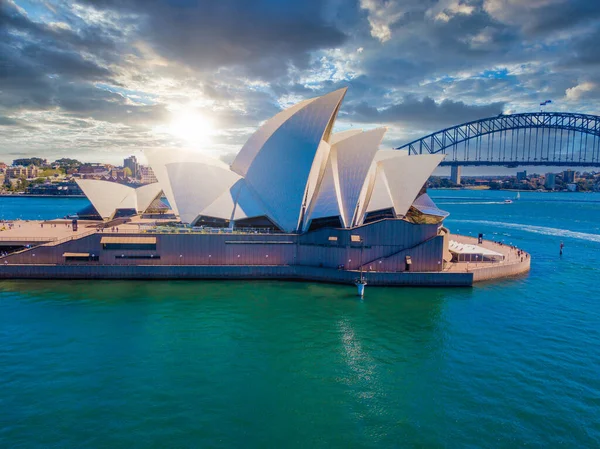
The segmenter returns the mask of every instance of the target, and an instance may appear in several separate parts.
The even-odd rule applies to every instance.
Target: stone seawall
[[[531,258],[527,257],[523,262],[519,262],[507,265],[498,265],[487,268],[479,268],[473,271],[473,281],[478,282],[519,275],[528,272],[530,269]]]

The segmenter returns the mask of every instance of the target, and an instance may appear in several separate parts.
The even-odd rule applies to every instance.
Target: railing
[[[46,243],[40,246],[54,246],[70,241],[79,239],[96,233],[98,231],[94,229],[83,233],[79,234],[72,235],[59,240],[55,238],[55,239]]]
[[[42,237],[0,237],[0,241],[4,242],[5,241],[26,242],[48,242],[53,241],[58,239],[55,237],[46,237],[48,238]]]
[[[193,228],[173,227],[146,225],[141,225],[138,232],[142,233],[165,234],[216,234],[239,235],[257,234],[268,235],[276,234],[280,235],[284,233],[262,228],[247,228],[241,229],[219,228]],[[136,231],[127,230],[123,232],[133,233]]]

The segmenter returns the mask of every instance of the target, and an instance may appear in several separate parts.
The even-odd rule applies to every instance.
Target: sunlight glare
[[[206,117],[194,111],[195,112],[182,112],[174,116],[168,129],[168,132],[175,137],[184,140],[190,144],[204,144],[209,142],[215,131],[212,121]]]

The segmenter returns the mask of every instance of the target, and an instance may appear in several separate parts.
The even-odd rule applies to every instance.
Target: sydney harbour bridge
[[[442,153],[447,155],[441,165],[452,166],[452,180],[460,179],[460,166],[504,166],[508,167],[527,166],[600,167],[600,116],[573,113],[553,112],[537,112],[503,115],[472,121],[444,129],[415,140],[395,149],[408,151],[408,155]]]

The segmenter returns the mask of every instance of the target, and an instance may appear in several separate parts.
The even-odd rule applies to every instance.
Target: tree
[[[124,177],[131,177],[132,175],[132,170],[128,167],[126,167],[123,169]]]
[[[16,166],[25,166],[34,165],[39,167],[47,164],[47,160],[37,157],[33,157],[31,158],[22,158],[13,160],[13,165]]]

